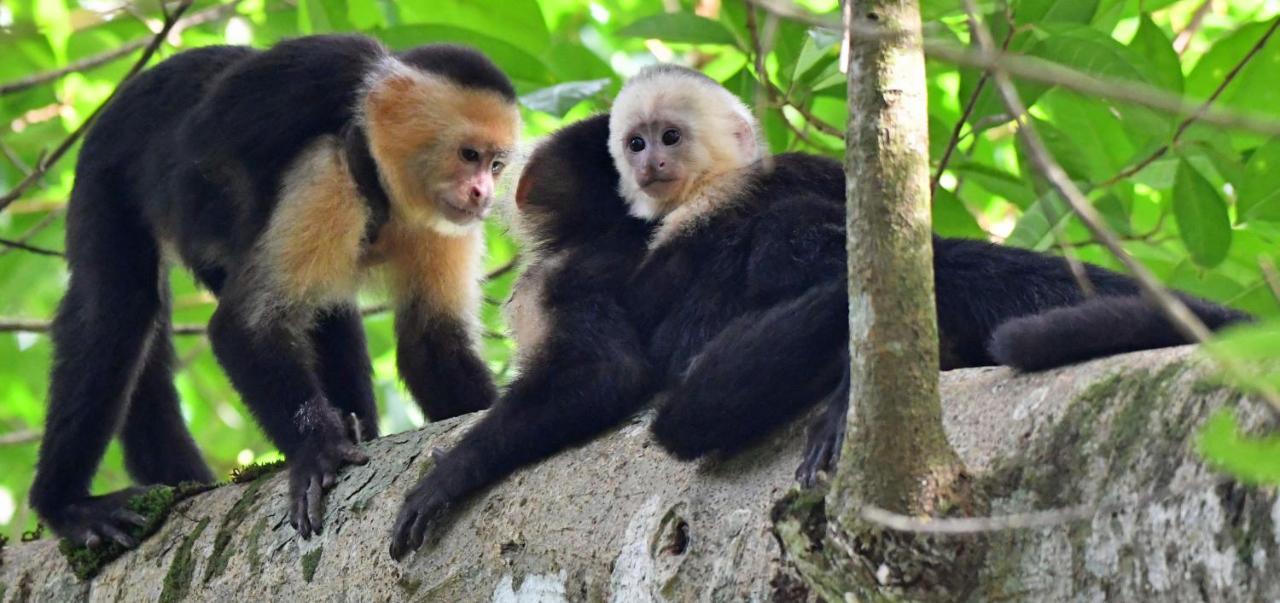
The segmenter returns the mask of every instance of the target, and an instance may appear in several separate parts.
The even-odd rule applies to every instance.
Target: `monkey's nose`
[[[474,202],[478,202],[483,200],[485,196],[483,190],[478,186],[471,186],[469,193],[470,199]]]

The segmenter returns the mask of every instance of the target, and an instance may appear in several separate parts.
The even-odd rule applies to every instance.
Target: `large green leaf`
[[[1134,52],[1145,58],[1151,69],[1148,77],[1161,87],[1172,92],[1182,93],[1184,81],[1180,58],[1175,51],[1171,41],[1161,28],[1152,21],[1149,14],[1145,13],[1141,17],[1139,27],[1128,47]]]
[[[1280,436],[1272,435],[1260,437],[1246,435],[1236,420],[1235,413],[1230,409],[1221,409],[1210,418],[1198,435],[1197,447],[1201,454],[1214,465],[1228,472],[1246,483],[1265,485],[1280,485]]]
[[[1098,0],[1021,0],[1015,4],[1014,13],[1017,24],[1039,25],[1047,23],[1078,23],[1083,24],[1089,22],[1096,12],[1098,5]]]
[[[668,42],[683,43],[735,45],[737,41],[734,35],[719,22],[689,13],[679,12],[675,13],[664,13],[644,17],[633,22],[617,32],[620,36],[662,40]]]
[[[550,34],[537,0],[434,0],[395,3],[402,24],[425,24],[451,26],[460,29],[474,31],[492,38],[501,40],[530,54],[539,55],[550,45]]]
[[[1179,166],[1173,190],[1173,210],[1181,238],[1196,263],[1204,268],[1211,268],[1221,263],[1226,257],[1231,244],[1231,229],[1226,206],[1218,192],[1190,163],[1183,161]]]

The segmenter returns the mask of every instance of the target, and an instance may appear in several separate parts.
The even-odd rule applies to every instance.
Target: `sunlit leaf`
[[[734,45],[736,40],[732,33],[717,21],[688,13],[664,13],[641,18],[635,21],[618,31],[621,36],[660,40],[679,43],[716,44]]]
[[[597,79],[592,80],[573,82],[567,82],[538,90],[520,97],[520,102],[531,109],[561,117],[579,103],[601,92],[611,83],[611,79]]]
[[[1231,243],[1231,230],[1226,206],[1219,194],[1212,186],[1191,164],[1184,161],[1179,166],[1173,190],[1173,208],[1180,235],[1192,258],[1199,265],[1208,268],[1218,265],[1225,259]]]

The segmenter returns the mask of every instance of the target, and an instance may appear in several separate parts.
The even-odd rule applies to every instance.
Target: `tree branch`
[[[40,439],[42,433],[31,430],[24,429],[15,432],[0,434],[0,447],[15,446],[37,441]]]
[[[35,74],[13,81],[0,84],[0,96],[14,93],[32,88],[54,81],[72,73],[83,72],[115,61],[127,56],[140,49],[146,47],[153,37],[129,41],[117,48],[73,62],[59,69]],[[181,33],[185,28],[216,22],[232,15],[234,10],[241,0],[234,1],[194,13],[189,17],[178,21],[173,28],[173,33]],[[162,1],[161,6],[166,8]]]
[[[1205,18],[1212,9],[1213,0],[1204,0],[1202,4],[1194,12],[1188,24],[1182,31],[1178,33],[1173,42],[1173,48],[1178,55],[1182,55],[1189,46],[1192,39],[1202,26]]]
[[[0,245],[12,249],[20,250],[41,255],[56,257],[64,257],[64,253],[60,251],[44,248],[28,244],[20,240],[0,238]]]
[[[190,7],[194,0],[182,0],[169,18],[144,49],[142,55],[121,80],[106,100],[102,102],[84,122],[71,133],[50,153],[39,161],[32,171],[9,192],[0,197],[0,212],[7,207],[44,176],[50,168],[60,160],[79,140],[106,106],[114,99],[124,84],[141,72],[175,26],[176,20]]]

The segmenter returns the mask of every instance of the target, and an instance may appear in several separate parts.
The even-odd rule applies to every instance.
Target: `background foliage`
[[[200,0],[184,16],[197,22],[179,29],[157,57],[200,45],[232,43],[267,46],[285,37],[335,31],[364,31],[397,48],[438,41],[468,43],[488,53],[517,82],[530,138],[607,107],[621,80],[647,63],[673,60],[696,66],[758,106],[771,148],[841,155],[846,79],[838,70],[839,33],[752,13],[742,0],[223,0]],[[1137,106],[1112,103],[1049,85],[1021,83],[1033,119],[1072,178],[1082,186],[1132,252],[1169,284],[1271,318],[1280,317],[1280,280],[1274,268],[1280,248],[1280,140],[1203,125]],[[990,0],[980,3],[995,34],[1008,48],[1094,74],[1126,80],[1228,107],[1280,116],[1280,41],[1254,47],[1275,28],[1278,0]],[[0,192],[12,189],[93,112],[134,62],[163,15],[157,0],[3,0],[0,17]],[[930,155],[940,170],[934,205],[935,228],[944,235],[983,238],[1040,250],[1070,250],[1084,260],[1119,267],[1040,180],[1027,172],[1010,119],[979,71],[929,61]],[[13,536],[35,524],[25,505],[43,412],[51,345],[38,323],[50,317],[68,279],[62,258],[0,246],[0,314],[7,326],[0,336],[0,528]],[[182,366],[177,379],[189,425],[217,473],[276,453],[247,416],[200,334],[177,337]],[[0,215],[0,237],[55,251],[63,248],[63,209],[73,180],[74,150]],[[389,314],[366,319],[385,433],[412,428],[423,420],[396,380]],[[1274,442],[1244,439],[1226,415],[1204,432],[1205,452],[1250,479],[1280,481]],[[487,283],[485,355],[496,375],[508,379],[511,350],[499,309],[514,277],[508,273]],[[970,37],[959,0],[928,0],[924,5],[927,36],[965,46]],[[1280,326],[1273,321],[1229,338],[1221,348],[1237,359],[1280,357]],[[172,274],[177,323],[200,325],[210,316],[214,301],[180,269]],[[518,249],[503,224],[488,225],[491,268],[509,262]],[[114,445],[94,485],[99,492],[128,483]],[[810,0],[799,4],[813,13],[834,15],[836,0]],[[69,74],[12,89],[5,86],[69,67]],[[1258,383],[1280,384],[1274,373],[1258,373]],[[82,62],[120,55],[87,69]]]

